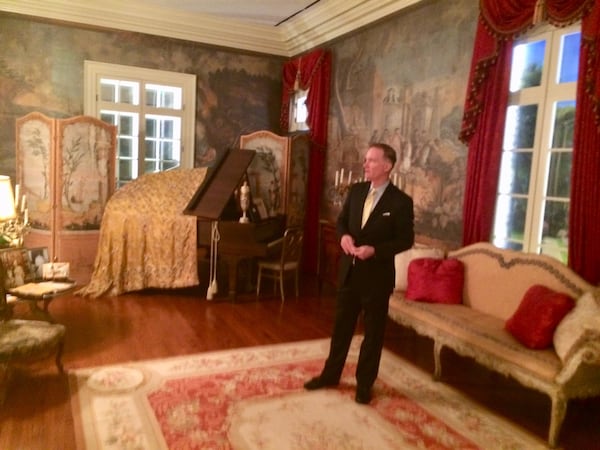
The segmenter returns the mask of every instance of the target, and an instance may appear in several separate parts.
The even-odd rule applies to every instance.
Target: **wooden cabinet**
[[[115,187],[115,175],[116,127],[92,117],[82,116],[65,119],[52,119],[36,111],[16,120],[16,138],[17,182],[26,196],[31,230],[25,237],[25,246],[30,247],[48,247],[50,258],[63,262],[70,262],[71,276],[79,282],[84,282],[91,273],[95,259],[100,227],[105,206]]]
[[[327,221],[321,220],[319,226],[319,246],[318,273],[319,289],[322,289],[323,282],[337,288],[337,282],[338,266],[341,250],[337,236],[335,224]]]

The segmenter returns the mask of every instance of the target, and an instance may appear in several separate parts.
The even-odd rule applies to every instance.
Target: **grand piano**
[[[250,223],[239,223],[242,211],[236,194],[246,177],[246,171],[256,153],[254,150],[233,149],[228,151],[216,165],[196,192],[184,210],[184,214],[196,216],[198,220],[198,249],[207,250],[211,248],[212,238],[212,224],[216,221],[219,235],[218,246],[218,257],[227,264],[229,297],[235,299],[237,292],[238,266],[243,259],[267,256],[270,249],[269,244],[283,236],[286,223],[285,214],[261,219],[253,206],[248,212]]]

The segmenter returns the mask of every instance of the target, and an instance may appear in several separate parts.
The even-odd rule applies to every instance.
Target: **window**
[[[306,122],[308,115],[308,110],[306,104],[308,94],[308,90],[297,89],[294,93],[290,106],[289,132],[302,131],[307,131],[309,128]]]
[[[194,166],[194,134],[196,79],[193,75],[86,61],[84,67],[85,76],[84,87],[84,110],[86,115],[97,117],[106,122],[117,126],[116,185],[119,187],[145,173],[159,172],[179,167],[190,168]]]
[[[509,104],[507,112],[493,235],[493,242],[496,246],[550,255],[566,263],[568,247],[568,228],[570,185],[578,62],[581,34],[578,26],[566,28],[545,28],[515,44],[513,51],[510,86]]]

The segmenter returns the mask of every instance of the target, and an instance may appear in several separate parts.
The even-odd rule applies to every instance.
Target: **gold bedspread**
[[[145,175],[117,190],[107,204],[103,216],[94,268],[90,283],[77,292],[81,295],[95,297],[106,295],[113,296],[146,288],[176,288],[192,286],[199,284],[197,264],[197,221],[195,217],[183,215],[183,211],[206,175],[206,168],[180,169]]]

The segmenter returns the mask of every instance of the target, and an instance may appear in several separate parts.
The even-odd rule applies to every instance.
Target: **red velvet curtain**
[[[302,89],[309,89],[307,100],[309,134],[311,144],[309,160],[304,245],[304,268],[309,273],[316,273],[318,256],[318,231],[320,211],[320,202],[324,177],[325,153],[327,146],[327,137],[331,76],[331,55],[329,51],[320,49],[287,62],[283,69],[283,85],[282,104],[280,122],[283,130],[289,130],[289,107],[296,85]]]
[[[471,76],[460,138],[469,145],[463,214],[463,245],[489,240],[492,231],[498,179],[499,175],[506,110],[510,77],[510,63],[512,51],[512,40],[497,40],[480,21],[477,32],[472,63]]]
[[[569,266],[589,282],[596,285],[600,284],[600,147],[600,53],[600,6],[599,2],[591,2],[594,6],[582,21],[582,41],[578,81],[571,181],[571,192],[569,224]]]
[[[489,240],[491,235],[502,147],[502,140],[507,104],[513,38],[528,29],[533,23],[545,20],[557,26],[565,26],[583,17],[583,42],[580,57],[580,71],[577,95],[577,107],[573,157],[569,236],[570,266],[593,284],[600,282],[600,240],[593,230],[599,219],[596,210],[600,200],[597,183],[600,165],[600,156],[594,145],[598,140],[600,78],[600,59],[598,55],[600,34],[599,6],[592,0],[480,0],[480,18],[477,31],[460,135],[460,139],[469,146],[463,218],[463,245]]]

